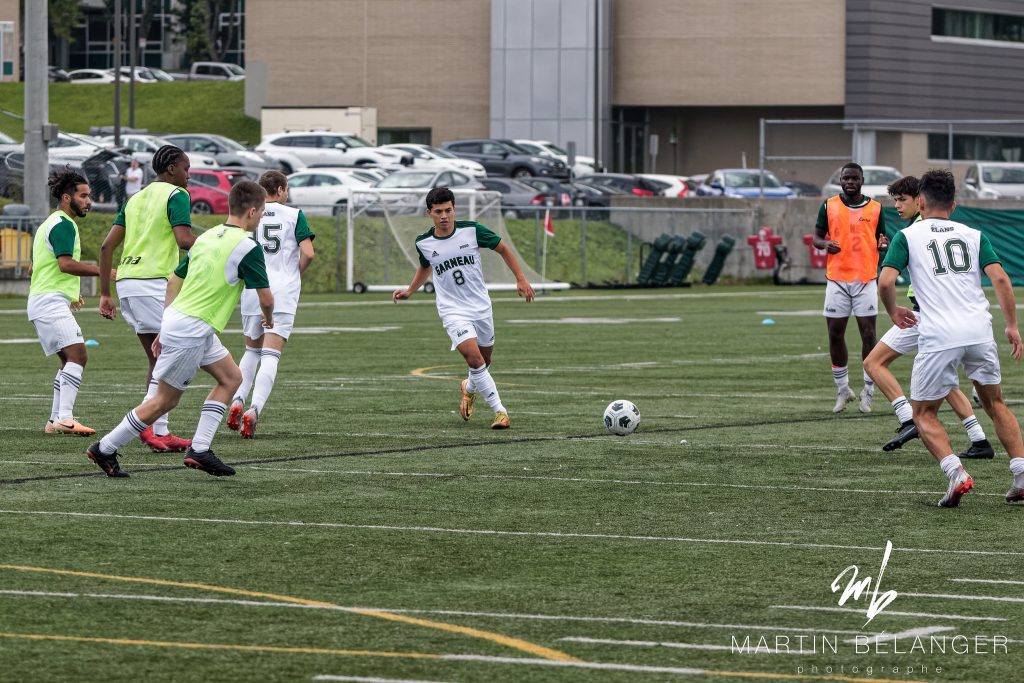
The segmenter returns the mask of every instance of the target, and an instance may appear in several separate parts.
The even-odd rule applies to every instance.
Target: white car
[[[407,152],[374,146],[356,135],[342,132],[316,131],[312,132],[286,132],[267,135],[253,150],[263,153],[278,162],[287,173],[301,169],[320,166],[353,166],[376,165],[394,168],[412,164],[412,155]]]
[[[151,163],[153,155],[161,146],[174,144],[155,135],[131,133],[121,135],[122,146],[132,150],[132,157],[138,159],[140,163],[147,165]],[[192,168],[206,168],[215,169],[219,167],[215,158],[209,155],[196,152],[186,152]],[[112,146],[114,142],[113,136],[105,136],[100,139]]]
[[[148,84],[157,82],[157,79],[152,76],[147,69],[136,67],[135,72],[135,83],[140,84]],[[127,66],[122,66],[120,70],[120,79],[122,83],[126,83],[131,80],[131,68]],[[114,77],[114,68],[107,71]]]
[[[458,157],[446,151],[428,145],[412,143],[394,143],[381,146],[386,149],[391,148],[412,154],[413,160],[413,168],[418,169],[440,169],[461,171],[475,177],[480,178],[486,177],[487,173],[482,164],[471,160]]]
[[[100,69],[79,69],[68,72],[71,83],[99,84],[114,83],[114,77],[109,71]]]
[[[422,170],[408,170],[396,172],[374,184],[374,188],[393,190],[418,190],[427,191],[436,187],[447,187],[451,189],[465,189],[480,190],[485,189],[483,184],[478,180],[462,172],[442,169],[426,169]]]
[[[304,170],[288,176],[289,203],[310,215],[336,215],[345,211],[353,189],[366,189],[370,186],[361,179],[355,177],[351,174],[337,170],[316,168]]]
[[[1016,162],[977,162],[968,167],[961,190],[965,197],[971,197],[988,199],[1007,198],[1019,199],[1024,198],[1024,163]]]
[[[861,189],[861,194],[866,197],[873,198],[888,198],[888,185],[904,176],[898,169],[893,167],[870,165],[863,166],[864,174],[864,182]],[[842,193],[842,188],[839,183],[841,168],[836,170],[822,188],[822,194],[825,198]]]
[[[674,197],[685,197],[689,192],[688,177],[664,174],[654,174],[642,173],[637,175],[641,177],[667,184],[667,187],[658,192],[659,196]]]
[[[543,140],[537,140],[515,139],[514,142],[531,153],[540,156],[557,159],[568,165],[568,152],[552,142]],[[590,156],[576,155],[572,172],[574,177],[590,175],[601,170],[597,166],[595,159]]]

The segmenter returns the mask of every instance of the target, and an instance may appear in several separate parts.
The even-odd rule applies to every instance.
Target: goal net
[[[419,264],[414,238],[430,229],[432,223],[425,213],[425,191],[373,189],[353,191],[347,206],[346,289],[353,292],[386,291],[407,286]],[[525,276],[536,289],[567,289],[569,284],[544,279],[523,261],[509,233],[503,217],[500,193],[468,190],[453,190],[456,200],[456,220],[475,220],[496,233],[513,252]],[[481,249],[481,264],[488,290],[516,290],[515,279],[500,256],[490,249]],[[423,289],[432,292],[432,283],[428,282]]]

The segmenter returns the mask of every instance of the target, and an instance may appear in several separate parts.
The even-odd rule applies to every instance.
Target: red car
[[[247,180],[247,175],[240,171],[192,169],[189,172],[188,190],[191,200],[191,212],[197,214],[228,214],[228,195],[232,186],[242,180]]]

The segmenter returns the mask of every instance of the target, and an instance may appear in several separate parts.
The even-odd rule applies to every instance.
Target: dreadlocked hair
[[[157,150],[152,159],[151,164],[154,172],[158,174],[164,173],[170,165],[177,161],[186,153],[180,148],[173,145],[164,145]]]
[[[77,185],[82,184],[87,184],[87,179],[67,165],[51,173],[49,177],[48,184],[51,195],[57,202],[60,202],[63,195],[66,194],[73,196]]]

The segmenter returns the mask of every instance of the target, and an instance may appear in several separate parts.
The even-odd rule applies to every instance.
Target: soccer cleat
[[[958,506],[963,495],[973,489],[973,481],[969,474],[968,475],[962,467],[956,476],[950,480],[946,495],[938,502],[938,507],[949,508],[959,507]]]
[[[49,419],[44,426],[44,434],[56,434],[61,433],[55,426],[55,421]]]
[[[65,434],[80,436],[91,436],[95,434],[96,430],[83,425],[74,418],[64,420],[60,420],[53,422],[53,428],[58,432]]]
[[[959,457],[963,459],[990,459],[994,458],[995,452],[988,439],[973,442],[967,450],[959,454]]]
[[[494,420],[491,425],[491,429],[509,429],[511,425],[509,415],[505,412],[500,411],[495,413]]]
[[[468,421],[471,417],[473,413],[473,403],[476,396],[476,392],[467,392],[466,388],[469,382],[469,379],[463,379],[460,384],[461,392],[460,414],[463,420]]]
[[[231,467],[225,464],[210,450],[200,452],[196,452],[190,446],[184,458],[183,464],[187,467],[203,471],[213,476],[231,476],[235,474],[235,470]]]
[[[240,435],[245,439],[254,439],[255,432],[259,417],[258,410],[253,406],[242,415],[241,422]]]
[[[882,446],[883,451],[889,452],[900,448],[906,443],[915,438],[919,437],[918,429],[912,420],[908,420],[907,422],[903,423],[897,428],[895,436]]]
[[[869,390],[866,386],[862,390],[859,397],[860,400],[858,408],[861,413],[871,413],[873,398],[874,397],[873,390]]]
[[[847,403],[856,399],[856,395],[848,386],[843,390],[838,390],[836,401],[833,411],[835,413],[839,413],[845,410]]]
[[[120,470],[116,451],[112,454],[104,454],[100,449],[100,442],[95,442],[88,447],[85,452],[87,456],[103,470],[109,478],[128,478],[129,474]]]
[[[241,398],[236,397],[232,402],[228,412],[227,420],[226,424],[229,429],[233,431],[238,431],[240,427],[242,414],[244,411],[244,403]]]
[[[184,452],[191,446],[192,440],[178,437],[170,433],[157,437],[162,439],[167,449],[167,452]]]
[[[1006,502],[1011,503],[1024,501],[1024,488],[1012,487],[1007,493],[1005,497]]]
[[[160,453],[171,452],[171,450],[165,442],[164,437],[158,436],[154,433],[152,426],[149,426],[139,434],[140,440],[154,452]]]

